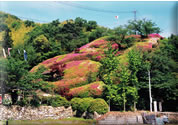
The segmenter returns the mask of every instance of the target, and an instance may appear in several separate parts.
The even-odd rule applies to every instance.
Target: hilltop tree
[[[153,22],[151,20],[143,19],[142,20],[138,20],[134,21],[136,20],[132,21],[132,20],[127,23],[129,23],[128,28],[129,29],[133,32],[136,32],[134,31],[139,32],[137,33],[143,37],[146,37],[150,34],[155,33],[159,33],[161,32],[159,27],[157,27],[157,25]]]
[[[129,32],[128,28],[121,26],[119,27],[118,27],[114,29],[115,33],[115,35],[116,35],[120,36],[121,42],[123,42],[125,38],[126,35],[128,35],[128,30]]]

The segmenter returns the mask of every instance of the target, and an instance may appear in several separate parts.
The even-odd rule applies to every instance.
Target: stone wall
[[[142,115],[142,113],[145,113],[145,111],[142,111],[138,112],[109,112],[96,119],[98,124],[98,125],[102,124],[100,125],[109,125],[113,124],[117,125],[128,124],[134,124],[134,125],[138,124],[142,124],[144,123]],[[178,113],[176,112],[159,112],[155,113],[153,112],[151,113],[146,113],[146,115],[156,115],[156,117],[159,117],[164,115],[167,116],[170,124],[177,124],[178,122]]]
[[[37,108],[30,107],[26,107],[14,106],[8,107],[1,105],[0,106],[0,120],[31,120],[48,119],[59,119],[71,117],[73,116],[72,108],[71,107],[67,108],[61,107],[43,106],[41,106]]]

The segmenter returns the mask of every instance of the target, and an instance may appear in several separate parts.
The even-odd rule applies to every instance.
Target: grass
[[[58,118],[57,120],[51,119],[35,120],[11,120],[9,121],[9,125],[62,125],[66,124],[71,125],[91,125],[96,124],[96,120],[90,119],[85,119],[81,118],[71,117],[72,118],[67,118],[59,120]]]

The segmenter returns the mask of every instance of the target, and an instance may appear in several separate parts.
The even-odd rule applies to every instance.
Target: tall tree
[[[133,88],[137,88],[135,89],[137,90],[135,94],[137,97],[138,93],[138,82],[137,73],[139,70],[141,63],[142,60],[140,51],[136,49],[131,49],[133,50],[130,50],[128,54],[129,64],[129,69],[131,70],[130,81],[131,85],[135,87]],[[134,100],[134,108],[136,111],[136,106],[137,100]]]
[[[158,27],[157,26],[155,23],[150,20],[148,20],[144,18],[145,19],[139,20],[135,20],[137,21],[133,20],[129,21],[128,29],[132,30],[134,33],[134,31],[139,32],[137,33],[143,37],[147,37],[149,34],[156,33],[160,33],[160,28]]]

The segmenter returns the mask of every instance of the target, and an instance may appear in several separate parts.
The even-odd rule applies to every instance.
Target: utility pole
[[[151,84],[150,75],[150,71],[148,69],[149,82],[149,91],[150,103],[150,112],[152,112],[152,102],[151,89]]]
[[[136,16],[137,12],[136,10],[133,11],[134,15],[134,20],[136,21],[137,20]]]
[[[136,17],[137,11],[135,10],[133,11],[134,15],[134,20],[136,23],[137,18]],[[135,29],[135,35],[137,35],[137,31]]]

